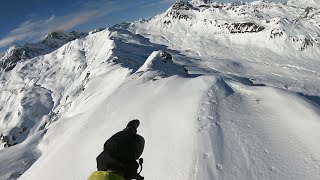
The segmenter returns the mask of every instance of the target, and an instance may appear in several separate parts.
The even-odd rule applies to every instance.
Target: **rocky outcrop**
[[[23,47],[16,45],[13,46],[12,45],[6,53],[5,53],[0,62],[0,70],[3,70],[8,71],[12,70],[19,61],[22,61],[27,59],[30,58],[29,54],[28,54],[26,49]]]
[[[227,24],[227,28],[230,32],[230,33],[234,34],[235,33],[254,33],[262,31],[265,29],[264,27],[256,24],[252,22],[246,22],[244,23],[232,23],[228,25]]]
[[[173,4],[172,9],[173,10],[198,10],[197,8],[193,6],[188,2],[180,1],[181,2],[177,2]]]
[[[187,20],[192,18],[191,17],[185,14],[181,13],[181,11],[185,11],[194,10],[199,11],[199,9],[195,7],[188,2],[181,1],[173,4],[171,9],[170,10],[167,14],[167,15],[165,16],[170,17],[173,19],[179,19],[179,20],[183,19]]]

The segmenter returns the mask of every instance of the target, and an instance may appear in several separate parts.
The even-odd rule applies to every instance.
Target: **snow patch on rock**
[[[168,76],[177,75],[186,76],[187,74],[186,70],[187,71],[184,67],[173,62],[172,57],[170,54],[164,51],[154,51],[147,59],[143,65],[137,70],[138,74],[140,72],[154,71],[158,71],[159,73],[159,75]]]

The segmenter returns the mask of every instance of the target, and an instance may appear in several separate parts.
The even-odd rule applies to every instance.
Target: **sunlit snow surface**
[[[235,6],[216,4],[193,4],[171,8],[166,12],[148,20],[143,20],[132,23],[125,23],[71,42],[51,53],[18,63],[14,70],[1,74],[0,134],[8,132],[20,134],[23,142],[0,151],[0,179],[15,179],[21,175],[20,179],[86,179],[96,167],[95,157],[102,151],[103,143],[113,134],[124,128],[129,120],[137,118],[142,122],[138,131],[146,140],[145,150],[142,156],[145,160],[143,174],[146,179],[161,180],[268,179],[320,179],[320,72],[320,16],[318,8],[308,9],[272,3],[256,2],[250,4]],[[240,25],[231,23],[250,23],[244,28],[236,29]]]

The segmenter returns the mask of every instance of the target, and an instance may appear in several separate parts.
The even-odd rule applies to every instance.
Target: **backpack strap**
[[[135,179],[136,180],[144,180],[144,176],[143,178],[140,174],[143,168],[143,158],[141,158],[137,161],[139,162],[135,161],[133,162],[128,164],[128,165],[125,172],[124,178],[127,180]],[[140,166],[140,170],[138,173],[139,165]]]
[[[143,167],[143,158],[139,158],[140,171],[138,172],[139,176],[142,171]]]

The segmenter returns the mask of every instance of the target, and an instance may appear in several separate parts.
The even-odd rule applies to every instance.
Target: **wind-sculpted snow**
[[[314,157],[319,156],[319,148],[314,137],[319,137],[316,128],[309,129],[311,124],[315,125],[319,128],[319,108],[307,103],[296,95],[277,89],[265,87],[256,87],[244,86],[241,84],[228,82],[231,89],[232,93],[221,85],[223,81],[219,80],[216,85],[211,88],[205,98],[200,111],[199,119],[200,125],[199,132],[200,134],[198,147],[201,147],[198,152],[199,156],[195,161],[199,171],[195,174],[195,179],[318,179],[320,175],[318,170],[319,166],[319,159]],[[299,114],[306,111],[305,115]],[[288,100],[292,105],[288,106]]]
[[[141,122],[138,132],[147,139],[143,155],[145,162],[142,174],[147,179],[161,180],[194,179],[214,180],[219,179],[320,179],[320,147],[318,141],[320,137],[320,85],[319,16],[315,8],[309,9],[288,5],[263,1],[258,1],[247,4],[226,4],[195,0],[188,3],[175,4],[166,12],[148,20],[120,24],[104,30],[98,29],[91,32],[86,37],[72,41],[51,53],[23,61],[19,61],[11,71],[3,72],[0,87],[0,129],[2,146],[6,146],[0,153],[0,177],[7,179],[78,179],[86,179],[96,167],[95,157],[101,152],[104,143],[111,135],[124,128],[129,120],[138,118]]]

